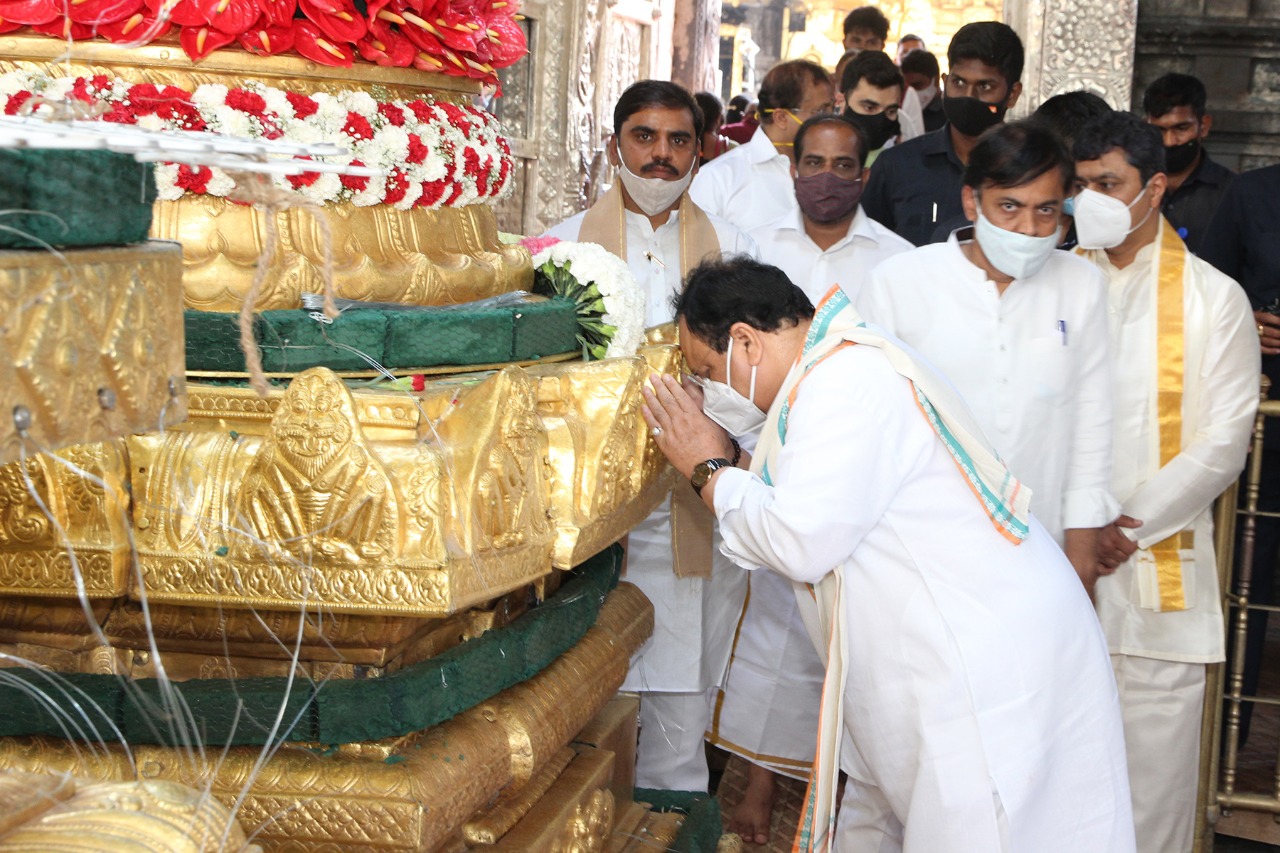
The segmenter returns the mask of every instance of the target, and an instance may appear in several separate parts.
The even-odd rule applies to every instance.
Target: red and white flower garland
[[[314,172],[275,179],[280,187],[295,190],[313,203],[348,201],[359,207],[388,204],[398,209],[457,207],[504,197],[511,192],[513,160],[496,118],[480,110],[427,98],[404,101],[378,101],[363,90],[306,96],[254,83],[239,89],[208,83],[189,93],[179,87],[136,84],[105,76],[56,78],[20,70],[0,75],[0,107],[6,115],[17,115],[35,95],[52,102],[74,99],[90,104],[100,103],[108,110],[100,119],[155,130],[194,130],[251,138],[280,139],[303,144],[337,142],[351,153],[331,160],[384,170],[386,176],[373,178]],[[158,164],[155,172],[160,199],[175,200],[187,193],[227,196],[234,182],[219,168]],[[38,117],[53,108],[42,103],[31,112]]]

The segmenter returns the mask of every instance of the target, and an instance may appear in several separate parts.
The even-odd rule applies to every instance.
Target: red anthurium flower
[[[352,0],[298,0],[298,4],[304,15],[324,32],[330,41],[354,43],[364,36],[367,31],[365,20],[355,7]]]
[[[210,26],[221,32],[237,36],[249,30],[262,14],[255,0],[191,0]]]
[[[31,26],[34,31],[61,39],[69,38],[78,41],[86,40],[92,38],[94,34],[94,28],[90,25],[76,23],[65,17],[60,15],[51,21]]]
[[[314,23],[308,20],[300,20],[295,23],[295,42],[294,49],[302,56],[325,65],[345,67],[351,67],[354,55],[350,45],[332,41],[324,31]]]
[[[207,25],[207,21],[197,7],[189,0],[145,0],[147,7],[157,14],[155,16],[162,18],[167,17],[172,23],[182,27],[194,26],[199,27]]]
[[[362,58],[384,66],[407,67],[411,65],[417,52],[416,46],[388,22],[375,16],[368,21],[369,33],[357,43]]]
[[[142,0],[70,0],[67,7],[68,17],[77,23],[90,24],[105,24],[123,20],[138,12],[143,6]]]
[[[297,7],[297,0],[257,0],[257,4],[263,12],[265,17],[270,24],[277,27],[287,28],[291,27]]]
[[[159,21],[154,11],[139,11],[120,21],[98,26],[97,30],[99,35],[115,43],[126,44],[136,42],[148,43],[156,38],[167,33],[171,26],[171,21]]]
[[[413,67],[426,71],[440,73],[452,73],[447,69],[444,61],[423,51],[419,51],[415,56],[413,62]]]
[[[295,33],[293,27],[284,27],[265,24],[265,16],[260,22],[238,37],[238,41],[245,50],[260,56],[269,56],[293,49],[295,41]]]
[[[195,63],[201,60],[214,50],[232,43],[237,39],[235,35],[222,32],[206,25],[204,26],[184,26],[180,28],[180,43],[184,51]]]
[[[488,20],[485,32],[486,40],[489,44],[490,62],[496,69],[509,66],[526,54],[528,49],[525,32],[513,18],[505,15],[497,15]]]
[[[55,0],[0,0],[0,19],[6,23],[12,23],[27,26],[49,23],[59,16],[60,6]]]
[[[10,32],[24,27],[25,25],[15,22],[10,22],[0,18],[0,33]]]

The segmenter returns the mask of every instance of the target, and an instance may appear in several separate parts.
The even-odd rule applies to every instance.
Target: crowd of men
[[[1206,666],[1225,657],[1210,508],[1243,468],[1257,403],[1262,353],[1271,372],[1280,353],[1280,244],[1268,238],[1280,166],[1237,179],[1202,147],[1212,125],[1201,81],[1169,73],[1145,91],[1141,118],[1084,91],[1055,96],[1022,121],[1005,121],[1022,94],[1023,46],[1012,28],[992,21],[965,25],[948,45],[946,74],[918,37],[902,36],[896,61],[883,53],[890,24],[871,6],[850,13],[838,74],[809,61],[780,62],[765,75],[754,103],[721,104],[667,82],[640,81],[618,99],[608,154],[618,181],[595,205],[551,230],[554,237],[597,242],[624,258],[648,296],[648,324],[677,321],[689,376],[646,388],[644,413],[658,446],[689,481],[629,537],[627,577],[654,601],[655,635],[635,657],[626,688],[642,694],[637,787],[707,791],[704,739],[748,760],[748,783],[731,821],[748,842],[767,842],[777,773],[810,781],[796,850],[1021,851],[1184,853],[1192,848]],[[1255,577],[1269,581],[1280,526],[1261,529]],[[702,530],[706,554],[675,547],[673,529]],[[1280,436],[1268,436],[1265,471],[1280,480]]]

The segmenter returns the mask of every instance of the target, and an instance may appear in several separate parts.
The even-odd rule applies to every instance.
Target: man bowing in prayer
[[[703,740],[711,715],[709,689],[721,685],[746,587],[746,575],[714,549],[714,518],[686,489],[665,502],[629,534],[626,578],[644,592],[655,607],[655,632],[635,656],[622,689],[641,693],[640,726],[635,781],[636,787],[688,791],[707,791],[709,776]],[[636,83],[623,92],[614,110],[614,135],[607,146],[619,180],[593,207],[553,228],[548,234],[563,239],[597,243],[625,260],[647,295],[647,324],[652,327],[672,320],[670,298],[680,290],[682,276],[703,259],[727,252],[755,252],[755,243],[731,224],[706,214],[690,200],[686,191],[697,168],[703,114],[692,95],[674,83],[649,80]],[[673,527],[682,531],[677,544]],[[743,426],[743,434],[759,424]]]
[[[810,586],[807,623],[827,662],[816,758],[796,846],[801,851],[960,853],[1033,850],[1039,853],[1132,853],[1134,846],[1118,700],[1101,630],[1072,567],[1028,508],[1028,492],[1003,466],[956,392],[895,339],[864,324],[837,287],[816,308],[779,270],[745,258],[705,264],[692,272],[674,307],[691,376],[686,383],[654,376],[642,409],[659,446],[719,520],[724,552],[744,568],[775,571]],[[704,413],[704,406],[721,417],[729,411],[766,417],[756,453],[733,464],[731,438]],[[833,803],[841,763],[849,775],[837,823]]]

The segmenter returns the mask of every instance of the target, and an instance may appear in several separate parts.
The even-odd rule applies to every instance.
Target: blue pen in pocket
[[[1065,320],[1058,320],[1057,325],[1058,330],[1060,333],[1063,347],[1068,345],[1068,335],[1067,324]]]

